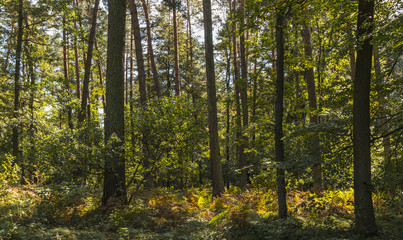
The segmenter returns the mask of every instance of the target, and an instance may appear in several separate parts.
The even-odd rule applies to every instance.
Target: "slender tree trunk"
[[[103,87],[104,83],[103,84],[103,79],[102,64],[101,65],[102,61],[101,56],[99,51],[96,38],[95,39],[94,43],[95,47],[97,54],[98,52],[97,63],[99,78],[100,86]],[[102,96],[101,95],[103,109],[105,109],[105,96],[103,93]]]
[[[287,212],[285,174],[285,170],[283,165],[284,159],[284,153],[283,130],[283,114],[284,78],[284,14],[281,9],[276,14],[276,45],[277,51],[276,66],[277,75],[276,80],[276,89],[275,112],[275,159],[279,166],[277,168],[277,191],[278,195],[279,215],[280,218],[287,218]]]
[[[70,89],[70,82],[68,70],[69,69],[68,58],[68,41],[66,28],[66,24],[65,17],[63,17],[63,28],[62,32],[63,42],[63,70],[64,74],[65,82],[67,89],[69,97],[70,97],[71,90]],[[70,105],[70,104],[67,105],[68,125],[70,129],[73,129],[74,128],[72,120],[72,109]]]
[[[243,146],[242,141],[242,122],[241,113],[240,96],[239,98],[240,92],[240,76],[237,52],[237,41],[235,33],[236,25],[235,21],[233,21],[231,33],[232,33],[233,55],[234,80],[235,97],[236,113],[236,139],[238,166],[240,170],[240,179],[239,183],[242,188],[246,187],[247,180],[246,165]],[[232,3],[232,7],[231,12],[235,13],[234,12],[236,8],[236,1],[234,0]],[[234,15],[233,18],[234,20]]]
[[[175,73],[175,94],[176,96],[180,96],[181,87],[180,84],[180,77],[179,58],[179,53],[178,36],[177,9],[177,5],[176,1],[174,1],[173,10],[173,18],[174,38],[174,48],[175,66],[174,65]]]
[[[29,102],[28,107],[29,105],[30,124],[28,130],[28,134],[31,146],[28,153],[28,162],[23,165],[22,170],[21,183],[24,184],[26,183],[25,177],[31,180],[33,175],[32,167],[35,161],[35,145],[34,141],[35,137],[34,130],[34,105],[36,88],[35,79],[34,65],[33,60],[31,55],[29,42],[26,42],[24,45],[25,54],[27,62],[28,68],[28,79],[30,82],[29,98]],[[28,23],[28,19],[27,15],[24,16],[25,23],[25,27],[28,31],[29,24]],[[26,169],[28,170],[27,173],[29,175],[24,175]]]
[[[194,103],[196,96],[195,89],[193,81],[194,75],[193,51],[192,36],[191,14],[190,8],[191,8],[190,2],[191,1],[187,0],[187,50],[188,48],[187,55],[187,60],[190,64],[189,71],[188,70],[189,75],[187,76],[188,80],[187,82],[191,85],[190,90],[190,94]]]
[[[20,158],[19,136],[20,130],[20,124],[18,124],[19,113],[20,109],[20,94],[21,88],[20,77],[21,55],[22,51],[23,31],[24,30],[23,23],[23,0],[18,0],[18,26],[16,51],[15,60],[15,65],[14,88],[14,108],[13,117],[15,122],[13,128],[12,142],[13,148],[13,155],[15,158],[15,162],[20,165],[23,176],[24,168]],[[24,180],[22,176],[21,181],[22,183]]]
[[[136,57],[138,75],[140,98],[140,104],[143,110],[145,110],[147,106],[146,80],[146,78],[144,63],[143,50],[141,40],[140,30],[138,17],[136,4],[134,0],[129,0],[130,11],[132,16],[131,21],[132,19],[132,26],[134,38]],[[150,187],[153,181],[152,176],[150,173],[150,166],[148,154],[148,133],[145,131],[143,131],[142,135],[142,149],[144,158],[143,161],[143,166],[146,171],[144,176],[146,187]]]
[[[125,36],[126,0],[119,1],[113,0],[108,0],[108,29],[107,64],[106,100],[105,137],[107,148],[107,152],[105,157],[104,182],[102,202],[105,206],[110,198],[119,198],[123,204],[127,203],[125,173],[125,162],[123,146],[124,136],[125,131],[124,128],[124,64]]]
[[[252,113],[251,122],[254,123],[256,122],[257,112],[257,102],[258,80],[258,74],[257,70],[258,60],[258,55],[256,54],[254,58],[254,75],[253,79],[252,96],[253,100]],[[252,138],[253,142],[255,141],[256,135],[255,126],[253,129],[253,133]],[[256,143],[252,143],[254,144]]]
[[[231,127],[230,114],[230,91],[231,93],[230,86],[231,65],[231,47],[229,44],[229,52],[227,56],[227,62],[226,83],[226,91],[227,95],[226,104],[226,155],[226,163],[227,167],[224,167],[224,175],[226,176],[225,181],[227,184],[228,189],[229,187],[229,179],[228,179],[230,159],[230,131]]]
[[[359,0],[357,28],[357,39],[359,39],[357,51],[357,59],[354,83],[354,90],[353,94],[354,98],[353,107],[353,133],[354,177],[355,220],[357,230],[361,233],[367,235],[374,235],[377,231],[372,201],[371,168],[370,137],[370,85],[372,62],[372,53],[373,47],[371,43],[372,39],[371,35],[373,31],[374,0]]]
[[[212,28],[211,5],[211,0],[203,0],[204,33],[205,37],[205,46],[206,68],[207,84],[208,106],[209,131],[210,147],[210,156],[212,176],[213,192],[213,197],[219,196],[224,190],[224,184],[223,180],[220,156],[220,152],[218,138],[218,129],[216,89],[215,82],[214,55],[214,50]]]
[[[310,140],[311,153],[313,157],[314,164],[313,165],[313,184],[314,192],[319,195],[323,192],[322,177],[321,159],[320,146],[320,141],[319,136],[315,134]],[[317,109],[317,102],[315,82],[314,75],[313,67],[305,68],[305,77],[307,86],[308,94],[308,99],[310,111],[310,123],[314,125],[319,124]],[[304,47],[305,55],[310,59],[308,60],[313,61],[312,47],[311,40],[311,31],[309,25],[304,25],[302,29],[302,34],[304,43]]]
[[[246,148],[248,148],[248,138],[245,133],[249,123],[248,104],[247,99],[248,101],[247,91],[248,79],[247,81],[248,73],[247,58],[246,54],[245,43],[245,31],[244,14],[245,5],[244,7],[245,0],[241,0],[240,5],[241,14],[240,25],[240,32],[241,30],[240,39],[240,44],[241,66],[241,78],[239,84],[241,102],[242,110],[242,125],[243,123],[242,130],[242,146],[241,148],[243,152],[242,154],[243,158],[243,164],[245,169],[248,162],[248,155],[245,151]],[[241,188],[245,188],[248,180],[247,177],[247,172],[244,168],[241,173]]]
[[[74,37],[74,47],[75,65],[75,69],[76,87],[76,95],[79,100],[81,98],[80,79],[80,66],[79,62],[78,43],[78,38],[77,36],[78,32],[78,28],[77,21],[75,18],[74,23],[75,32]],[[77,9],[77,5],[75,0],[73,0],[73,4]]]
[[[129,104],[128,103],[129,92],[128,88],[129,82],[128,84],[129,72],[129,64],[131,56],[128,55],[130,54],[126,54],[125,59],[125,105]]]
[[[148,53],[150,59],[152,72],[153,75],[154,85],[155,92],[158,98],[161,96],[161,89],[160,82],[158,76],[158,72],[155,61],[154,52],[152,42],[151,26],[150,22],[148,9],[148,5],[145,0],[141,0],[145,16],[147,33]]]
[[[84,77],[83,84],[82,94],[81,105],[81,109],[78,115],[78,120],[80,123],[84,121],[87,115],[86,113],[87,105],[87,101],[89,93],[89,82],[91,71],[93,52],[94,43],[96,31],[97,19],[97,14],[99,6],[99,1],[101,0],[95,0],[95,2],[92,16],[91,27],[89,35],[88,45],[87,56],[86,60]]]
[[[144,63],[143,50],[141,40],[140,30],[136,5],[135,0],[129,0],[130,11],[132,16],[131,19],[132,26],[134,37],[135,48],[136,56],[137,67],[139,83],[140,101],[140,103],[143,108],[146,107],[147,103],[146,82],[146,77]]]

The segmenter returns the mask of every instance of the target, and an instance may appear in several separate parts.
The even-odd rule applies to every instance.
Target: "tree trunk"
[[[213,193],[213,197],[219,196],[224,190],[224,186],[220,156],[220,152],[218,138],[218,129],[216,89],[215,82],[214,55],[213,37],[212,30],[211,4],[211,0],[203,0],[204,33],[205,37],[205,48],[206,66],[207,88],[208,108],[209,130],[210,154],[211,167],[212,177]]]
[[[354,83],[354,90],[353,95],[354,99],[353,106],[353,139],[354,171],[354,188],[355,210],[355,217],[356,229],[361,233],[367,235],[374,235],[377,231],[372,201],[371,168],[370,137],[370,85],[372,61],[372,53],[373,47],[371,42],[372,38],[371,35],[373,31],[374,0],[359,0],[357,28],[357,38],[359,41],[357,44],[357,59]]]
[[[104,83],[103,82],[103,76],[101,64],[102,61],[100,52],[99,51],[96,38],[95,39],[94,43],[97,54],[98,52],[97,64],[99,77],[99,81],[102,88],[103,88]],[[101,95],[103,109],[105,109],[105,96],[103,93],[102,96]]]
[[[145,0],[141,0],[145,16],[147,33],[148,52],[150,60],[154,83],[155,92],[158,98],[161,96],[161,88],[158,76],[158,72],[155,61],[154,52],[152,42],[151,27],[148,10],[148,6]]]
[[[319,136],[316,134],[309,140],[310,142],[311,153],[313,157],[313,185],[314,191],[317,195],[321,194],[323,190],[322,179],[321,158],[320,147],[320,141]],[[308,94],[308,98],[310,113],[310,124],[314,125],[318,124],[317,103],[316,91],[314,75],[313,67],[305,68],[305,77],[307,86]],[[305,54],[312,63],[313,60],[312,48],[311,39],[311,31],[309,25],[304,25],[302,29],[302,33],[304,44],[304,48]]]
[[[68,70],[69,65],[68,62],[68,38],[67,38],[65,17],[63,17],[63,28],[62,32],[63,42],[63,69],[65,81],[65,85],[66,85],[69,97],[70,97],[70,91],[71,93],[70,86],[70,82]],[[72,114],[72,109],[69,103],[67,106],[68,121],[68,125],[70,129],[73,129]]]
[[[30,50],[29,42],[26,42],[24,46],[25,53],[28,67],[28,78],[30,82],[29,99],[29,106],[30,124],[28,129],[28,133],[30,144],[30,148],[28,152],[28,162],[23,165],[22,170],[21,183],[25,184],[26,182],[25,177],[32,180],[33,172],[33,168],[31,167],[35,165],[35,145],[34,141],[35,137],[34,130],[34,105],[36,88],[35,79],[34,65]],[[28,30],[29,25],[27,15],[24,16],[25,24],[25,28]],[[24,175],[26,169],[28,170],[26,175]]]
[[[81,110],[79,111],[78,118],[79,123],[83,122],[87,116],[86,112],[87,106],[87,101],[89,94],[89,82],[91,71],[93,51],[94,42],[95,38],[97,21],[97,14],[99,6],[99,1],[101,0],[95,0],[95,2],[92,16],[91,27],[89,35],[88,45],[87,56],[86,60],[84,77],[83,84],[82,94],[81,105]]]
[[[132,26],[134,37],[135,49],[138,75],[139,85],[140,99],[140,103],[143,108],[146,107],[147,103],[146,82],[146,78],[144,64],[143,50],[141,40],[140,30],[136,5],[135,0],[129,0],[130,11],[132,16],[131,19]]]
[[[105,206],[110,198],[119,198],[123,204],[127,203],[125,173],[125,162],[123,146],[124,138],[124,65],[125,33],[126,1],[108,0],[108,34],[107,57],[106,107],[105,112],[106,116],[105,121],[105,137],[107,148],[107,152],[105,158],[103,195],[102,202]]]
[[[240,170],[240,179],[239,184],[241,188],[245,187],[247,182],[246,163],[245,159],[243,146],[242,141],[242,122],[241,113],[240,96],[239,98],[240,92],[240,77],[239,66],[237,57],[237,41],[235,33],[236,27],[236,23],[237,22],[233,21],[231,33],[232,33],[233,55],[234,80],[235,97],[236,113],[236,143],[237,151],[238,167]],[[235,0],[232,3],[232,7],[231,11],[235,15],[236,4]],[[235,16],[231,17],[234,19]]]
[[[283,130],[283,106],[284,84],[284,18],[284,14],[281,9],[276,14],[276,50],[277,48],[276,69],[277,74],[276,81],[276,89],[275,112],[275,158],[278,165],[277,168],[277,190],[278,196],[279,214],[278,212],[280,218],[286,218],[287,214],[285,174],[285,170],[283,165],[284,161],[284,153]]]
[[[188,48],[187,56],[187,60],[190,64],[189,76],[187,76],[188,80],[188,84],[191,84],[190,90],[190,94],[194,103],[196,97],[195,88],[193,83],[194,73],[193,51],[192,36],[192,30],[191,19],[190,8],[191,8],[189,0],[187,0],[187,40],[188,38],[187,45],[188,43],[187,50]]]
[[[176,1],[174,1],[173,8],[173,16],[174,44],[174,48],[175,66],[174,65],[175,73],[175,94],[176,96],[180,96],[181,87],[180,84],[180,77],[179,58],[179,54],[178,37],[177,10],[177,5]]]
[[[20,109],[20,92],[21,88],[20,77],[21,55],[22,50],[23,32],[24,29],[23,24],[23,0],[18,0],[18,26],[16,51],[15,60],[15,65],[14,88],[14,108],[13,117],[15,122],[13,128],[12,142],[13,148],[13,155],[15,158],[15,162],[20,165],[22,173],[23,174],[24,169],[20,161],[19,136],[20,124],[18,124],[19,113]],[[23,178],[20,179],[23,181]]]
[[[146,77],[144,65],[143,50],[141,42],[141,39],[139,23],[136,4],[134,0],[129,0],[130,11],[132,16],[132,26],[134,37],[137,67],[139,84],[140,100],[140,105],[144,111],[147,106],[146,80]],[[144,158],[143,161],[143,166],[146,171],[144,176],[146,188],[149,188],[153,181],[152,176],[149,171],[150,166],[147,148],[148,142],[148,134],[145,130],[142,133],[142,149]]]
[[[247,171],[245,168],[248,162],[248,155],[245,151],[246,148],[248,148],[248,138],[245,133],[248,127],[249,119],[247,98],[248,98],[247,94],[248,72],[247,59],[245,45],[245,32],[244,13],[245,5],[244,7],[245,0],[241,0],[240,5],[241,15],[240,24],[240,44],[241,66],[241,78],[239,84],[240,88],[240,92],[242,111],[242,125],[243,123],[242,130],[242,146],[241,148],[242,152],[244,169],[242,169],[241,176],[241,188],[245,188],[247,183]]]
[[[77,20],[74,20],[74,26],[75,30],[74,39],[74,47],[75,65],[75,69],[76,87],[76,95],[79,100],[81,98],[80,79],[80,66],[79,62],[78,45],[78,39],[77,35],[78,33],[78,29]],[[76,8],[77,6],[76,2],[77,1],[73,0],[73,4]]]

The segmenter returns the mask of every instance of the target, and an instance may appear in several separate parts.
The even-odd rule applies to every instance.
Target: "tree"
[[[89,81],[91,72],[93,51],[95,37],[97,21],[97,16],[99,5],[99,0],[96,0],[94,6],[93,12],[90,32],[88,41],[88,45],[87,56],[86,60],[84,76],[82,92],[81,106],[81,110],[79,112],[78,116],[78,120],[79,122],[83,122],[87,115],[86,113],[87,107],[87,101],[89,97]]]
[[[353,108],[353,139],[354,171],[354,188],[355,210],[355,221],[357,230],[366,235],[374,235],[377,231],[377,227],[375,221],[372,199],[371,172],[370,130],[370,87],[372,60],[372,54],[373,48],[371,35],[373,31],[374,15],[374,0],[359,0],[357,27],[357,37],[358,41],[356,69],[355,73],[353,99],[354,97]]]
[[[284,18],[285,14],[283,9],[277,9],[276,16],[276,25],[275,23],[276,32],[275,36],[276,40],[276,48],[277,52],[276,65],[276,89],[275,112],[275,158],[278,165],[277,168],[277,186],[278,200],[279,210],[278,208],[280,218],[287,218],[287,210],[285,182],[285,170],[283,165],[284,161],[283,121],[283,114],[284,108],[283,104],[284,92]]]
[[[212,28],[211,5],[211,0],[203,0],[204,33],[205,37],[205,47],[206,69],[207,85],[208,111],[209,133],[210,156],[210,160],[212,177],[213,193],[213,197],[219,196],[224,190],[224,184],[221,165],[219,144],[218,139],[218,129],[216,89],[215,80],[214,55],[214,50]]]
[[[20,110],[20,92],[21,88],[20,77],[21,55],[22,53],[23,31],[24,28],[23,23],[23,0],[18,0],[18,27],[17,40],[16,51],[15,64],[14,87],[14,108],[13,117],[15,122],[12,129],[13,133],[12,135],[13,151],[13,155],[17,164],[23,164],[20,162],[20,150],[19,133],[20,127],[18,123],[17,123],[19,115],[18,113]],[[19,166],[22,168],[22,175],[24,174],[24,170],[23,166]],[[20,181],[24,181],[22,177]]]
[[[65,83],[69,96],[70,96],[71,89],[70,88],[69,70],[68,55],[68,41],[66,27],[66,20],[64,16],[63,19],[63,28],[62,32],[63,44],[63,68],[64,78]],[[72,114],[72,109],[70,105],[70,103],[67,107],[68,121],[68,125],[70,129],[73,129]]]
[[[238,61],[237,46],[237,40],[235,31],[236,29],[236,21],[234,21],[234,16],[232,17],[233,22],[231,30],[232,35],[233,55],[234,82],[235,95],[236,115],[236,139],[237,147],[236,145],[237,151],[238,167],[240,170],[240,175],[241,173],[239,185],[244,188],[247,182],[246,161],[245,154],[242,142],[242,119],[241,114],[240,91],[240,74]],[[235,11],[236,7],[236,1],[234,0],[232,6],[232,10]]]
[[[175,95],[179,96],[180,95],[181,87],[180,75],[179,58],[179,53],[178,34],[178,30],[177,13],[177,9],[179,4],[179,0],[172,0],[171,7],[172,7],[173,15],[173,21],[174,41],[174,66],[175,72],[174,76],[175,82]]]
[[[106,85],[105,134],[106,146],[107,146],[105,159],[104,172],[104,182],[102,202],[105,206],[110,198],[120,198],[123,203],[127,202],[126,192],[125,169],[125,162],[123,146],[124,134],[124,63],[123,65],[125,42],[125,33],[126,1],[122,0],[108,0],[108,31],[107,62]]]
[[[160,82],[158,76],[158,72],[155,61],[154,52],[152,42],[151,26],[149,16],[148,10],[148,6],[145,0],[141,0],[145,17],[147,33],[147,42],[148,52],[150,60],[154,83],[155,92],[158,98],[161,94],[161,89]]]
[[[144,64],[143,50],[141,40],[140,30],[138,17],[136,4],[134,0],[129,0],[130,11],[132,16],[131,19],[132,27],[134,36],[135,50],[136,54],[137,66],[139,85],[140,99],[140,103],[143,108],[145,107],[147,103],[146,82],[146,78]]]
[[[310,140],[311,152],[314,161],[313,168],[313,182],[314,192],[319,195],[323,191],[322,180],[321,158],[320,147],[320,141],[319,137],[316,133]],[[314,74],[313,67],[312,66],[305,68],[305,74],[306,84],[308,92],[308,99],[310,111],[310,124],[317,124],[319,123],[317,103],[316,91]],[[302,34],[303,38],[305,55],[309,58],[310,61],[313,61],[312,47],[311,38],[311,30],[309,24],[305,24],[302,29]]]
[[[248,81],[247,76],[248,78],[248,73],[247,54],[245,44],[245,33],[246,35],[245,26],[245,0],[241,0],[240,5],[240,46],[241,68],[241,78],[239,82],[239,88],[242,110],[242,141],[240,151],[242,151],[242,156],[243,160],[242,161],[244,166],[241,170],[241,187],[245,189],[247,182],[247,172],[245,168],[248,162],[248,156],[245,150],[248,146],[248,138],[245,132],[248,126],[249,121],[248,106],[247,86]]]
[[[77,19],[75,19],[74,22],[75,33],[74,38],[74,51],[75,65],[75,69],[76,87],[76,95],[79,100],[81,98],[81,94],[80,71],[79,56],[78,49],[78,38],[77,36],[78,32],[78,28]],[[76,8],[78,8],[78,2],[75,0],[73,0],[73,6]]]

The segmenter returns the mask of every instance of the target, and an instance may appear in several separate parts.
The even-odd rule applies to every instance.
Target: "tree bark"
[[[154,86],[155,92],[158,98],[161,96],[161,89],[160,82],[158,76],[158,72],[155,61],[154,52],[152,42],[151,26],[149,17],[148,6],[145,0],[141,0],[145,17],[146,24],[147,34],[148,52],[151,64],[152,74],[153,74]]]
[[[108,33],[107,56],[106,107],[105,112],[106,116],[105,121],[105,137],[107,149],[105,158],[103,195],[102,200],[103,205],[106,205],[109,199],[114,198],[119,198],[123,204],[127,203],[125,173],[125,162],[123,146],[124,138],[124,73],[124,64],[125,34],[126,0],[108,0]]]
[[[191,19],[190,8],[191,8],[189,0],[187,0],[187,27],[188,39],[187,44],[188,44],[187,48],[188,48],[187,56],[187,60],[190,64],[189,76],[187,76],[188,80],[188,84],[191,84],[190,90],[190,94],[194,103],[196,96],[194,82],[192,82],[194,77],[194,72],[193,49],[192,30]]]
[[[310,142],[311,154],[313,158],[313,184],[314,192],[319,195],[323,192],[322,177],[321,159],[320,146],[320,141],[319,137],[316,133],[309,141]],[[315,82],[314,75],[313,67],[311,66],[305,69],[305,77],[307,86],[308,94],[308,99],[310,111],[310,123],[314,125],[319,124],[319,120],[317,112],[317,102]],[[309,59],[311,63],[313,60],[312,48],[311,39],[311,32],[310,25],[304,25],[302,29],[302,33],[304,44],[304,50],[305,54]]]
[[[248,155],[245,151],[246,148],[248,148],[248,137],[245,133],[249,123],[248,104],[247,100],[248,100],[247,92],[248,78],[247,80],[248,75],[248,71],[246,51],[245,44],[245,25],[244,20],[245,12],[244,14],[245,8],[245,0],[241,0],[240,5],[240,11],[241,9],[240,18],[240,44],[241,66],[241,78],[239,84],[241,102],[242,110],[242,140],[241,147],[243,159],[243,164],[244,166],[241,173],[241,188],[245,188],[247,183],[247,171],[245,168],[248,162]]]
[[[79,100],[81,98],[80,77],[80,66],[79,62],[78,45],[78,39],[77,35],[78,33],[78,29],[77,20],[74,20],[74,27],[76,32],[74,35],[74,47],[75,65],[75,69],[76,87],[76,95]],[[78,7],[75,0],[73,0],[73,4],[76,8]]]
[[[22,165],[20,157],[19,135],[20,131],[20,124],[18,124],[19,113],[20,109],[20,94],[21,88],[20,77],[21,55],[22,51],[23,31],[24,30],[23,23],[23,0],[18,0],[18,26],[16,50],[15,61],[14,89],[14,110],[13,114],[14,122],[12,138],[13,151],[13,155],[17,164]],[[22,167],[22,172],[24,170]],[[23,179],[20,180],[23,181]]]
[[[65,24],[66,25],[65,17],[63,17],[63,28],[62,32],[63,42],[63,70],[65,81],[69,97],[70,97],[71,90],[70,87],[70,82],[68,70],[69,66],[68,61],[68,41],[66,28]],[[69,129],[73,129],[74,128],[72,120],[72,109],[69,103],[67,106],[68,123]]]
[[[35,136],[34,131],[34,106],[36,86],[35,81],[34,63],[31,55],[29,42],[25,42],[24,47],[28,69],[28,73],[27,75],[30,82],[29,97],[29,105],[28,103],[29,108],[30,122],[28,130],[28,134],[31,146],[28,152],[28,162],[22,163],[21,170],[22,171],[21,176],[21,184],[26,184],[26,178],[32,179],[32,166],[36,164],[34,163],[35,159],[35,145],[34,140]],[[28,23],[28,19],[27,15],[24,16],[25,24],[25,29],[29,30],[28,29],[29,25]]]
[[[354,80],[353,103],[353,139],[354,171],[354,188],[355,210],[355,217],[356,229],[361,233],[365,235],[372,235],[378,232],[376,226],[372,200],[371,169],[370,136],[370,85],[372,61],[372,53],[373,47],[371,42],[373,29],[374,0],[359,0],[357,28],[357,36],[358,42],[357,47],[357,59],[355,76]]]
[[[215,82],[214,55],[213,37],[212,30],[211,4],[211,0],[203,0],[204,33],[205,35],[205,48],[206,66],[207,88],[209,129],[210,155],[212,177],[213,193],[213,197],[219,196],[224,190],[224,183],[222,173],[219,144],[218,139],[218,129],[216,89]]]
[[[132,16],[131,19],[132,28],[133,30],[135,47],[136,57],[138,76],[139,83],[140,101],[141,107],[145,108],[147,104],[146,81],[146,77],[144,63],[143,50],[141,40],[140,30],[138,17],[136,4],[134,0],[129,0],[130,11]]]
[[[103,76],[101,64],[102,61],[100,53],[98,47],[96,38],[95,37],[94,43],[96,51],[98,54],[97,59],[97,63],[99,78],[99,82],[101,87],[103,87],[104,83],[103,82]],[[105,109],[105,96],[103,93],[101,97],[103,109]]]
[[[239,184],[241,188],[245,187],[247,182],[246,163],[244,154],[244,150],[242,142],[242,118],[241,114],[240,93],[240,75],[238,59],[237,48],[237,40],[235,32],[236,28],[236,23],[233,21],[231,32],[232,34],[233,54],[234,82],[235,95],[236,117],[236,147],[238,167],[240,171],[240,179]],[[235,15],[236,4],[235,0],[232,3],[232,7],[231,12]],[[232,16],[234,21],[234,15]]]
[[[279,211],[278,213],[280,218],[287,218],[287,212],[285,174],[285,170],[283,165],[284,161],[284,153],[283,130],[283,114],[284,78],[284,12],[280,8],[276,14],[276,50],[277,48],[276,69],[276,89],[275,112],[275,158],[278,165],[277,168],[277,187]]]
[[[174,59],[175,63],[174,67],[175,71],[175,94],[176,96],[180,96],[181,87],[180,84],[180,75],[179,58],[179,54],[178,37],[177,10],[177,5],[176,0],[174,0],[173,7],[173,20],[174,40]]]
[[[78,118],[78,122],[80,123],[84,121],[87,115],[86,113],[87,107],[87,101],[89,94],[89,82],[91,71],[93,52],[94,43],[96,31],[97,19],[97,14],[99,6],[99,1],[101,0],[95,0],[95,2],[92,16],[91,27],[89,35],[88,45],[87,56],[86,60],[84,76],[82,93],[81,106],[81,110],[79,111]]]

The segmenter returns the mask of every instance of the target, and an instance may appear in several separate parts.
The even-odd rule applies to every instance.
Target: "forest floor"
[[[130,205],[122,206],[119,201],[111,202],[108,207],[99,207],[101,192],[91,187],[76,187],[56,186],[48,187],[30,186],[14,186],[0,185],[0,239],[20,240],[39,239],[43,240],[50,239],[97,239],[101,240],[128,239],[225,239],[229,240],[288,239],[363,239],[352,230],[354,217],[353,208],[353,191],[327,191],[319,198],[308,192],[291,191],[287,195],[289,213],[288,219],[278,219],[276,214],[277,206],[275,191],[254,189],[243,192],[236,188],[229,189],[222,197],[212,200],[209,189],[193,189],[185,191],[178,191],[159,189],[134,193]],[[387,199],[383,194],[375,194],[374,199],[377,222],[380,228],[380,234],[369,239],[403,239],[403,204],[401,196]]]

